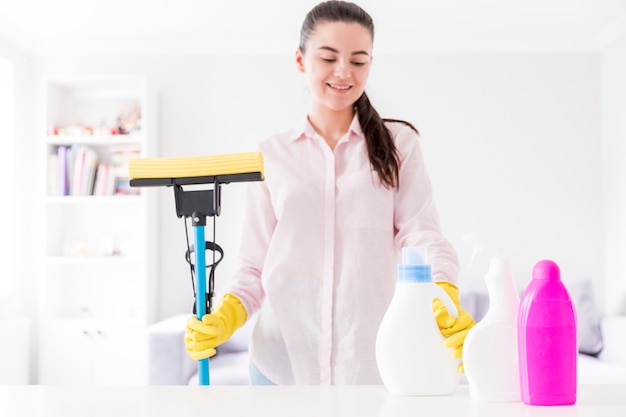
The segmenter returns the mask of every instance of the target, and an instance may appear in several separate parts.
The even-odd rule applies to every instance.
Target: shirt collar
[[[304,117],[295,125],[290,136],[290,141],[296,141],[300,139],[307,138],[312,138],[317,134],[308,119],[308,117]],[[356,112],[349,128],[349,139],[355,136],[363,138],[364,134],[360,125],[358,118],[358,114]]]

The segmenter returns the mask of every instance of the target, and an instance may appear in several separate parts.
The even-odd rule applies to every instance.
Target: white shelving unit
[[[43,270],[39,287],[39,384],[145,384],[147,380],[146,326],[148,321],[148,275],[149,271],[148,240],[148,202],[145,190],[128,188],[126,163],[130,157],[148,156],[149,136],[147,130],[147,92],[144,78],[139,77],[49,77],[44,83],[45,126],[41,129],[46,169]]]

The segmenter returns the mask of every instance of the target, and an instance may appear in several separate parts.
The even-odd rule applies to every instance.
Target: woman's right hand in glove
[[[247,318],[247,313],[243,305],[239,299],[232,294],[226,294],[220,301],[216,309],[212,312],[203,316],[201,321],[194,316],[188,318],[184,339],[186,350],[192,359],[197,360],[204,359],[215,355],[216,351],[216,347],[230,339],[234,332],[246,322]]]

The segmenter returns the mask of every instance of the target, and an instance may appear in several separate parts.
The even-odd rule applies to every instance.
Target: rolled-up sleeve
[[[456,283],[459,270],[459,263],[455,249],[442,233],[438,214],[434,200],[430,179],[424,163],[418,135],[414,131],[402,126],[396,135],[396,144],[401,156],[401,164],[399,174],[400,186],[395,195],[395,206],[394,223],[396,230],[396,243],[398,247],[417,246],[426,248],[428,261],[432,267],[433,280],[437,281],[442,280]]]

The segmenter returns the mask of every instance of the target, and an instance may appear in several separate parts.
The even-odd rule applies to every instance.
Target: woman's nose
[[[341,78],[348,78],[350,74],[349,68],[347,64],[342,60],[338,60],[336,63],[334,70],[334,75]]]

